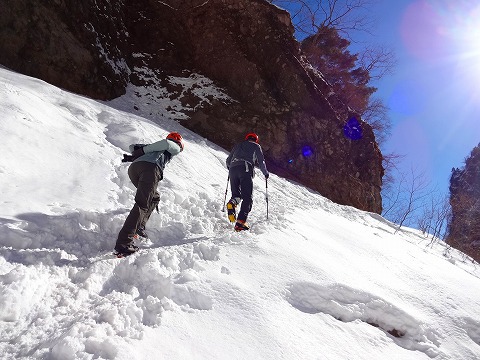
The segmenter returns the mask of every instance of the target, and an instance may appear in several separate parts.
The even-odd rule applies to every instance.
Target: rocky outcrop
[[[123,16],[121,11],[109,2],[105,2],[100,6],[95,5],[96,1],[80,2],[73,0],[62,1],[0,0],[0,63],[14,70],[39,78],[65,89],[99,99],[109,99],[123,94],[128,80],[128,69],[120,50],[127,41],[124,21],[112,21]],[[117,63],[114,68],[111,63]],[[117,70],[123,67],[123,71]]]
[[[465,161],[465,165],[462,169],[454,168],[450,179],[450,202],[452,214],[446,243],[469,255],[476,260],[480,262],[480,145],[473,149],[470,155]]]
[[[131,1],[87,0],[80,2],[72,0],[57,0],[46,3],[36,0],[0,0],[1,7],[8,10],[0,13],[0,49],[0,63],[17,71],[43,79],[62,88],[98,99],[114,99],[125,93],[131,85],[141,90],[134,93],[145,99],[131,104],[131,110],[140,108],[148,102],[157,109],[165,105],[152,93],[158,92],[182,105],[181,111],[168,113],[185,126],[228,150],[250,130],[259,133],[269,169],[277,174],[300,182],[336,202],[379,213],[381,209],[382,158],[370,126],[360,121],[363,135],[359,138],[344,137],[344,124],[355,115],[339,102],[319,73],[305,63],[294,36],[289,14],[263,0],[177,0],[159,1],[143,0]],[[198,95],[198,85],[188,85],[177,79],[191,79],[199,76],[207,77],[226,96]],[[150,112],[155,121],[155,112]]]

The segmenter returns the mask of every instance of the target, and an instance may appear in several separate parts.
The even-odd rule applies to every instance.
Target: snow
[[[415,229],[396,230],[396,226],[378,215],[335,204],[307,188],[272,175],[268,181],[268,220],[265,181],[259,171],[254,180],[254,205],[250,216],[251,232],[235,233],[222,210],[227,182],[226,151],[180,126],[165,110],[159,123],[119,110],[129,95],[110,103],[102,103],[60,90],[38,80],[0,68],[0,154],[0,355],[1,359],[259,359],[266,360],[323,359],[388,360],[445,359],[476,360],[480,358],[480,284],[478,264],[441,243],[433,243]],[[120,161],[129,144],[155,142],[171,131],[180,131],[185,137],[185,150],[168,164],[159,187],[161,198],[159,214],[154,213],[146,227],[151,239],[140,243],[141,251],[127,258],[115,259],[111,254],[118,232],[133,202],[134,190],[127,177],[127,165]]]
[[[226,95],[224,90],[216,86],[213,81],[201,75],[195,73],[191,73],[186,77],[179,77],[169,76],[166,80],[168,86],[174,90],[171,92],[164,86],[160,80],[159,71],[153,70],[147,67],[135,67],[135,72],[136,76],[140,77],[144,83],[148,83],[149,87],[142,87],[129,84],[126,90],[126,95],[111,101],[109,105],[114,107],[119,110],[140,112],[144,118],[157,120],[163,118],[180,120],[189,118],[188,114],[192,113],[211,103],[212,98],[227,104],[234,102],[233,99]],[[189,104],[189,98],[194,98],[193,105]],[[136,54],[137,57],[142,57],[142,54]]]

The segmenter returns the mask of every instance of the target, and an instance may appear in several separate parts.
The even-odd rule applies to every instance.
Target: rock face
[[[263,0],[170,0],[166,1],[132,0],[115,1],[105,0],[54,0],[47,3],[37,0],[0,0],[0,63],[12,69],[44,80],[62,88],[97,99],[108,100],[117,98],[134,87],[139,100],[130,110],[137,109],[149,102],[157,109],[161,107],[184,126],[228,150],[248,132],[254,131],[259,135],[269,170],[310,187],[335,202],[374,212],[381,213],[382,158],[370,126],[360,120],[362,138],[354,139],[344,136],[344,124],[354,116],[336,97],[321,76],[305,62],[295,39],[289,14]],[[199,95],[199,78],[213,82],[213,86],[223,92],[224,96]],[[172,105],[166,108],[154,93],[159,93],[183,107],[175,116]],[[177,79],[198,80],[193,85],[189,82]]]
[[[452,173],[450,181],[450,202],[452,210],[452,217],[449,226],[449,232],[446,242],[453,247],[469,255],[476,260],[480,262],[480,145],[473,149],[470,155],[465,161],[465,165],[463,169],[452,169]]]

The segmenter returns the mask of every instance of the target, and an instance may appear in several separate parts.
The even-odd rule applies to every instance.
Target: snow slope
[[[281,360],[306,359],[391,360],[442,359],[476,360],[480,358],[480,270],[460,254],[428,239],[410,228],[395,233],[395,226],[379,216],[335,204],[308,189],[273,175],[268,179],[268,220],[265,181],[259,171],[255,179],[254,206],[249,220],[253,229],[244,233],[234,233],[222,209],[228,176],[224,163],[227,152],[178,125],[165,109],[158,123],[115,109],[132,99],[123,98],[111,103],[102,103],[68,93],[43,82],[0,68],[0,194],[0,359],[250,359]],[[172,160],[159,187],[161,195],[160,213],[152,215],[148,228],[151,240],[139,244],[141,251],[127,258],[117,259],[110,255],[118,232],[133,202],[134,190],[127,177],[127,166],[119,161],[130,143],[158,141],[171,131],[180,131],[186,139],[186,150]]]

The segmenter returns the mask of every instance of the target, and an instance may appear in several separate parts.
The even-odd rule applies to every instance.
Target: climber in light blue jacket
[[[142,237],[146,238],[145,225],[154,209],[156,208],[160,200],[157,188],[159,181],[163,179],[163,173],[166,165],[176,155],[183,151],[184,145],[182,136],[178,133],[172,132],[164,139],[151,144],[133,144],[128,147],[132,155],[123,154],[122,162],[132,162],[128,170],[129,178],[137,189],[135,197],[135,203],[126,219],[124,224],[118,235],[115,247],[115,254],[120,257],[127,256],[139,249],[134,243],[135,239]]]

